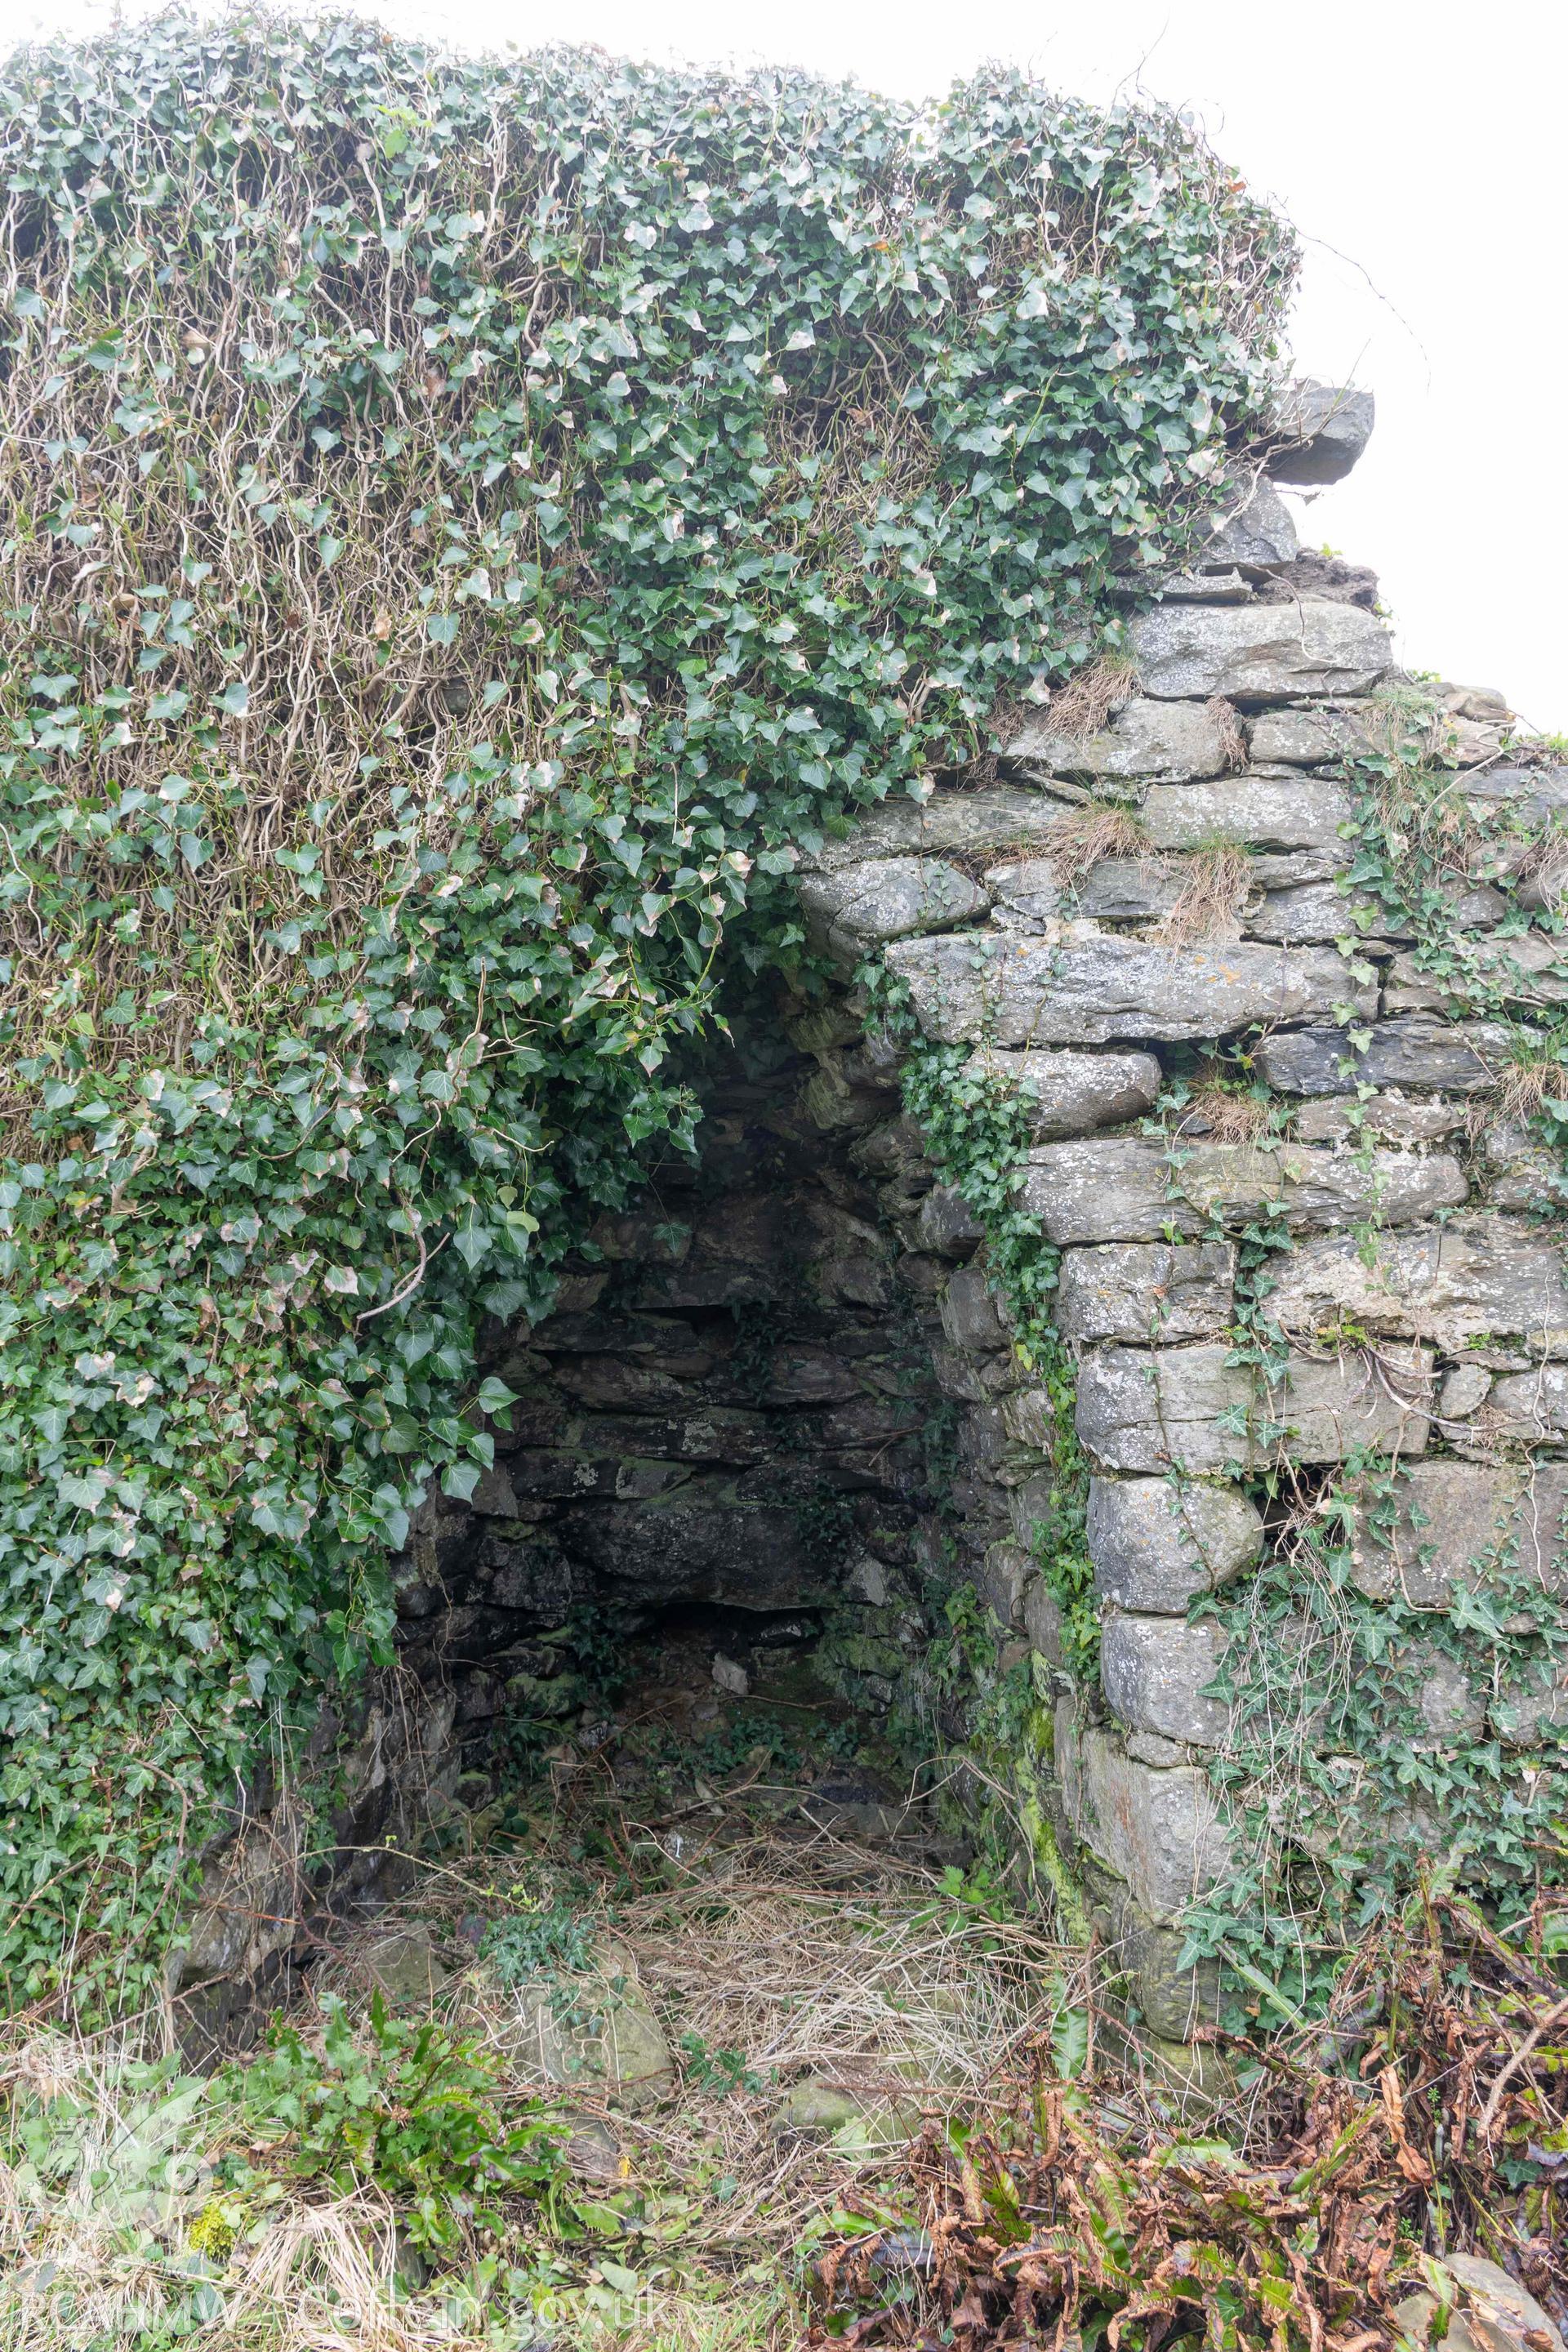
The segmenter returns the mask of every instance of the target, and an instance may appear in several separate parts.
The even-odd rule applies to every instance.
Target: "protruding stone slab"
[[[1232,1843],[1206,1771],[1194,1766],[1157,1770],[1130,1759],[1114,1732],[1079,1724],[1072,1700],[1063,1700],[1056,1714],[1055,1755],[1067,1810],[1079,1835],[1104,1865],[1127,1884],[1130,1893],[1155,1923],[1169,1925],[1213,1887],[1231,1865]]]
[[[1079,1377],[1076,1426],[1080,1441],[1096,1462],[1110,1470],[1152,1475],[1176,1468],[1195,1475],[1227,1475],[1286,1458],[1311,1464],[1340,1461],[1357,1446],[1418,1455],[1427,1444],[1431,1357],[1422,1349],[1405,1351],[1402,1363],[1348,1355],[1321,1362],[1293,1355],[1281,1385],[1265,1390],[1247,1368],[1232,1364],[1223,1345],[1146,1350],[1110,1347],[1086,1357]]]
[[[812,927],[832,953],[852,962],[870,946],[896,938],[950,928],[984,912],[991,903],[988,893],[953,866],[939,858],[879,858],[827,873],[802,875],[796,887]]]
[[[1070,1249],[1063,1258],[1057,1296],[1055,1321],[1063,1335],[1082,1342],[1117,1340],[1136,1344],[1217,1338],[1232,1322],[1236,1252],[1230,1244],[1121,1244]]]
[[[1375,420],[1375,403],[1372,393],[1302,378],[1289,385],[1282,398],[1277,428],[1285,437],[1268,457],[1268,472],[1275,480],[1296,485],[1320,485],[1339,481],[1352,470],[1369,441]]]
[[[1367,1016],[1375,1009],[1375,989],[1356,983],[1334,950],[1275,949],[1260,945],[1169,947],[1110,935],[1056,945],[1026,938],[960,932],[932,939],[895,940],[887,950],[888,964],[908,983],[925,1034],[945,1043],[986,1037],[999,1045],[1100,1045],[1121,1038],[1177,1040],[1218,1037],[1256,1023],[1303,1022],[1330,1015],[1345,1003]]]
[[[1322,598],[1298,598],[1286,603],[1223,607],[1166,603],[1133,618],[1128,633],[1143,694],[1160,698],[1221,697],[1246,704],[1288,701],[1305,696],[1355,696],[1369,693],[1394,666],[1389,633],[1373,615],[1354,605]]]
[[[1263,1549],[1263,1524],[1257,1507],[1238,1486],[1204,1482],[1143,1478],[1110,1479],[1090,1478],[1086,1535],[1098,1595],[1123,1609],[1163,1616],[1184,1616],[1195,1595],[1217,1590],[1257,1563]]]
[[[1495,1085],[1508,1057],[1510,1033],[1498,1024],[1454,1024],[1432,1013],[1415,1013],[1374,1024],[1365,1051],[1357,1051],[1342,1029],[1321,1028],[1279,1031],[1261,1040],[1253,1050],[1254,1069],[1276,1091],[1299,1095],[1337,1094],[1361,1083],[1379,1087],[1413,1087],[1470,1094]]]
[[[1026,720],[1002,748],[1005,759],[1056,775],[1105,785],[1187,782],[1220,775],[1229,763],[1227,739],[1216,714],[1201,705],[1187,707],[1135,696],[1119,707],[1103,730],[1080,738],[1053,730],[1048,710]]]
[[[1525,1346],[1531,1354],[1550,1359],[1568,1358],[1568,1285],[1560,1239],[1526,1223],[1473,1212],[1441,1227],[1374,1236],[1372,1264],[1364,1263],[1361,1241],[1350,1234],[1326,1234],[1270,1260],[1275,1284],[1268,1310],[1287,1333],[1305,1338],[1349,1321],[1372,1333],[1430,1341],[1447,1356],[1467,1352],[1484,1361],[1488,1349],[1474,1345],[1488,1337]]]
[[[1102,1621],[1100,1666],[1102,1689],[1112,1712],[1122,1726],[1186,1745],[1218,1748],[1226,1740],[1230,1712],[1227,1703],[1204,1694],[1219,1672],[1226,1640],[1213,1620],[1192,1622],[1163,1616],[1129,1615],[1112,1609]]]
[[[1152,1055],[1132,1051],[1102,1054],[1040,1051],[1010,1051],[982,1048],[968,1066],[992,1074],[1017,1094],[1035,1141],[1040,1144],[1138,1117],[1152,1106],[1163,1082],[1161,1065]]]
[[[1229,1222],[1250,1220],[1267,1204],[1279,1203],[1292,1230],[1305,1232],[1337,1226],[1375,1213],[1386,1224],[1408,1222],[1463,1202],[1467,1188],[1459,1163],[1449,1156],[1381,1151],[1335,1152],[1300,1145],[1194,1144],[1171,1151],[1154,1139],[1117,1137],[1087,1139],[1036,1148],[1031,1153],[1018,1189],[1024,1203],[1043,1219],[1049,1238],[1059,1244],[1150,1241],[1202,1233],[1214,1217]]]
[[[972,1353],[991,1353],[1007,1345],[1010,1336],[994,1295],[981,1269],[963,1266],[951,1276],[940,1308],[943,1330],[952,1346]]]
[[[1273,853],[1318,852],[1324,871],[1312,877],[1297,867],[1283,879],[1300,883],[1340,870],[1350,862],[1350,851],[1340,835],[1354,813],[1348,790],[1340,783],[1314,779],[1278,779],[1244,774],[1206,784],[1152,789],[1143,805],[1142,821],[1152,848],[1163,851],[1190,851],[1222,843]],[[1258,868],[1256,878],[1266,885],[1274,877]]]
[[[1434,1459],[1408,1465],[1394,1482],[1393,1525],[1383,1496],[1357,1513],[1352,1538],[1353,1581],[1373,1599],[1400,1598],[1413,1607],[1447,1609],[1459,1590],[1477,1591],[1521,1575],[1548,1592],[1568,1596],[1568,1464],[1489,1464]]]

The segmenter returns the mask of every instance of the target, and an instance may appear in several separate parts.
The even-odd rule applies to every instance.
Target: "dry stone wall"
[[[1549,840],[1568,802],[1568,771],[1514,743],[1508,709],[1493,692],[1437,688],[1435,748],[1458,818],[1509,808],[1524,821],[1441,879],[1440,910],[1489,999],[1481,1018],[1412,950],[1415,930],[1352,876],[1368,780],[1353,764],[1396,741],[1402,683],[1369,573],[1299,551],[1286,508],[1267,478],[1196,566],[1127,626],[1131,658],[1100,724],[1072,730],[1046,709],[1014,730],[994,780],[944,779],[925,803],[883,807],[822,847],[798,886],[815,940],[848,973],[880,960],[928,1046],[962,1047],[1017,1105],[1026,1136],[1015,1195],[1061,1254],[1052,1319],[1076,1367],[1076,1442],[1088,1462],[1087,1536],[1100,1633],[1097,1685],[1065,1675],[1059,1605],[1036,1554],[1057,1475],[1051,1400],[1015,1339],[978,1223],[922,1161],[907,1118],[863,1127],[861,1155],[888,1168],[883,1210],[906,1244],[903,1279],[941,1302],[936,1377],[963,1415],[962,1540],[969,1574],[1056,1704],[1043,1802],[1072,1842],[1147,2026],[1185,2041],[1216,1998],[1213,1969],[1181,1969],[1184,1917],[1237,1867],[1236,1828],[1222,1784],[1237,1723],[1223,1676],[1227,1634],[1205,1604],[1254,1575],[1312,1502],[1350,1483],[1356,1590],[1419,1612],[1523,1576],[1552,1601],[1568,1589],[1561,1555],[1568,1439],[1568,1308],[1556,1158],[1509,1115],[1521,1041],[1564,992]],[[1550,1663],[1563,1620],[1543,1612],[1544,1665],[1522,1691],[1425,1653],[1410,1779],[1478,1741],[1501,1751],[1498,1809],[1541,1764],[1530,1744],[1568,1716],[1568,1672]],[[816,1042],[823,1097],[872,1123],[879,1016]],[[1366,436],[1369,404],[1314,395],[1338,442],[1276,461],[1282,480],[1329,479]],[[1438,1804],[1412,1801],[1413,1838],[1441,1857],[1449,1831]],[[1334,1833],[1351,1869],[1361,1828],[1352,1810]],[[1273,1336],[1261,1349],[1240,1327],[1261,1303]]]

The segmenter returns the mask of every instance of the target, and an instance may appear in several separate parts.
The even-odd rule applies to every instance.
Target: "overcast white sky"
[[[1356,474],[1308,508],[1302,534],[1378,568],[1405,661],[1470,684],[1497,685],[1536,728],[1568,730],[1568,294],[1563,269],[1568,13],[1560,0],[1426,0],[1311,6],[1263,0],[798,0],[742,9],[732,0],[374,0],[368,13],[471,47],[580,39],[636,55],[793,62],[913,97],[933,94],[990,57],[1027,65],[1061,88],[1100,98],[1130,82],[1196,112],[1225,155],[1289,211],[1308,244],[1293,341],[1301,372],[1370,385],[1378,399],[1379,428]],[[102,0],[0,0],[0,41],[110,20]]]

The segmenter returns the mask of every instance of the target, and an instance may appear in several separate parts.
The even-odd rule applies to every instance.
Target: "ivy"
[[[178,14],[14,59],[0,98],[6,316],[1,341],[0,1035],[7,1068],[1,1321],[0,1969],[17,2000],[70,1982],[85,2008],[143,1995],[196,1855],[261,1752],[291,1748],[324,1683],[390,1651],[388,1560],[428,1493],[471,1491],[509,1402],[472,1370],[482,1318],[544,1313],[561,1259],[597,1207],[624,1201],[650,1147],[693,1139],[680,1049],[711,1024],[725,964],[787,961],[801,943],[783,881],[829,824],[984,750],[988,715],[1081,664],[1109,624],[1108,578],[1152,568],[1194,528],[1265,396],[1293,258],[1288,235],[1173,117],[1057,100],[1016,74],[991,71],[926,110],[790,75],[674,74],[563,50],[512,60],[455,58],[342,17],[306,31],[260,14],[205,26]]]

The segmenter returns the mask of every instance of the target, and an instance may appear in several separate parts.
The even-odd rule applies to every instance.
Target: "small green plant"
[[[437,2253],[463,2244],[471,2230],[500,2234],[504,2225],[499,2200],[508,2197],[558,2198],[565,2179],[561,2152],[567,2127],[535,2100],[507,2106],[494,2066],[472,2045],[436,2024],[391,2020],[379,1992],[372,2000],[364,2032],[356,2038],[341,2000],[323,2001],[323,2032],[319,2048],[292,2027],[279,2027],[265,2055],[226,2071],[220,2092],[247,2149],[224,2160],[228,2184],[246,2189],[276,2171],[328,2184],[344,2194],[370,2185],[388,2197],[416,2246]]]
[[[512,1913],[488,1924],[479,1945],[480,1957],[490,1964],[503,1987],[510,1989],[552,1972],[583,1973],[594,1965],[595,1926],[558,1897],[547,1906]]]
[[[742,2051],[726,2047],[710,2048],[698,2032],[689,2030],[681,2034],[679,2044],[687,2082],[693,2086],[727,2095],[738,2090],[759,2094],[767,2087],[767,2078],[751,2067]]]

